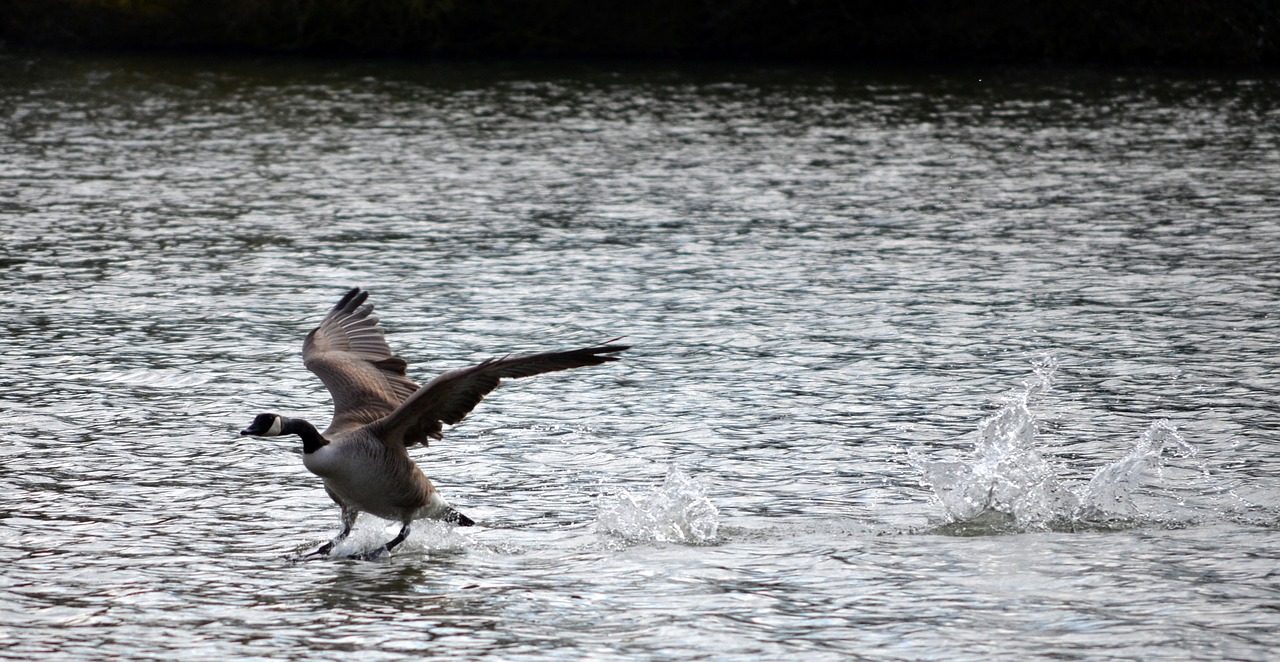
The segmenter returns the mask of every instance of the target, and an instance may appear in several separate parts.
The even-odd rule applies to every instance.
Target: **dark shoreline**
[[[462,58],[603,58],[926,65],[971,64],[1270,67],[1280,64],[1280,0],[1083,0],[1056,2],[1019,0],[843,2],[836,0],[638,0],[627,4],[569,0],[534,2],[515,0],[202,0],[0,0],[0,41],[6,51],[42,50],[321,55],[343,57]]]

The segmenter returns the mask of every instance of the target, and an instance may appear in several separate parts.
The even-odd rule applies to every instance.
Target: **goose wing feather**
[[[388,443],[409,446],[419,443],[427,444],[429,439],[442,439],[442,424],[454,424],[463,420],[486,395],[497,388],[502,379],[527,377],[539,374],[616,361],[618,357],[609,355],[627,350],[630,346],[609,344],[613,340],[599,345],[568,351],[542,353],[488,360],[476,365],[443,373],[419,389],[379,424],[379,436]]]
[[[418,390],[418,385],[406,377],[407,363],[391,351],[376,317],[372,315],[374,305],[365,303],[369,294],[357,287],[348,292],[307,337],[303,347],[304,364],[324,383],[334,402],[334,418],[326,434],[358,427],[380,420],[391,413]]]

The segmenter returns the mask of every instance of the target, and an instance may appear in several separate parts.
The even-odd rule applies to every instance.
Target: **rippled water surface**
[[[0,657],[11,659],[545,659],[1268,659],[1280,644],[1280,81],[1251,75],[996,71],[941,74],[775,69],[22,58],[0,59],[0,366]],[[478,527],[423,525],[387,560],[288,561],[337,533],[338,512],[302,465],[298,440],[242,438],[236,433],[262,410],[328,423],[329,395],[301,363],[301,340],[349,286],[368,287],[393,345],[418,380],[489,356],[589,344],[622,335],[634,346],[622,362],[509,383],[415,459]],[[346,547],[352,553],[389,539],[396,526],[368,517]]]

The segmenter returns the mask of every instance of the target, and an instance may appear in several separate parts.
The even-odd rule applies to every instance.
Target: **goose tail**
[[[472,526],[474,525],[474,521],[454,508],[450,508],[443,518],[443,521],[465,527]]]
[[[460,526],[474,526],[474,521],[456,509],[436,491],[432,490],[428,499],[427,505],[416,514],[415,518],[424,517],[442,521]]]

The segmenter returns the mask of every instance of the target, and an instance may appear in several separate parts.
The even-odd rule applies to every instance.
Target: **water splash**
[[[717,538],[719,510],[706,495],[705,488],[697,481],[675,468],[669,468],[663,485],[645,494],[636,494],[623,490],[616,495],[600,498],[597,521],[599,530],[631,542],[670,542],[688,544],[712,544]]]
[[[1163,453],[1170,448],[1179,456],[1194,456],[1195,448],[1182,439],[1168,420],[1154,422],[1122,459],[1100,468],[1083,488],[1071,489],[1060,480],[1060,470],[1041,456],[1036,447],[1035,420],[1029,402],[1051,389],[1057,365],[1051,357],[1034,364],[1035,378],[1004,398],[999,411],[979,422],[973,457],[966,461],[931,461],[912,453],[910,460],[933,488],[950,520],[936,531],[960,535],[989,534],[1017,531],[1109,526],[1139,518],[1143,515],[1133,496],[1151,481],[1160,479]]]
[[[1133,499],[1138,490],[1151,479],[1159,479],[1163,472],[1162,456],[1169,448],[1177,457],[1193,457],[1198,450],[1185,441],[1169,421],[1162,419],[1153,423],[1129,452],[1122,459],[1099,469],[1082,491],[1080,505],[1074,514],[1078,519],[1092,521],[1113,519],[1117,516],[1124,517],[1137,517],[1142,513]]]
[[[349,537],[334,546],[329,555],[318,557],[307,556],[326,542],[328,538],[319,538],[297,545],[292,552],[282,557],[291,562],[314,561],[340,561],[373,551],[384,545],[400,531],[401,523],[391,523],[367,515],[353,529]],[[473,544],[468,532],[450,524],[435,520],[422,519],[414,521],[411,535],[388,556],[382,559],[405,556],[454,552],[465,550]]]

